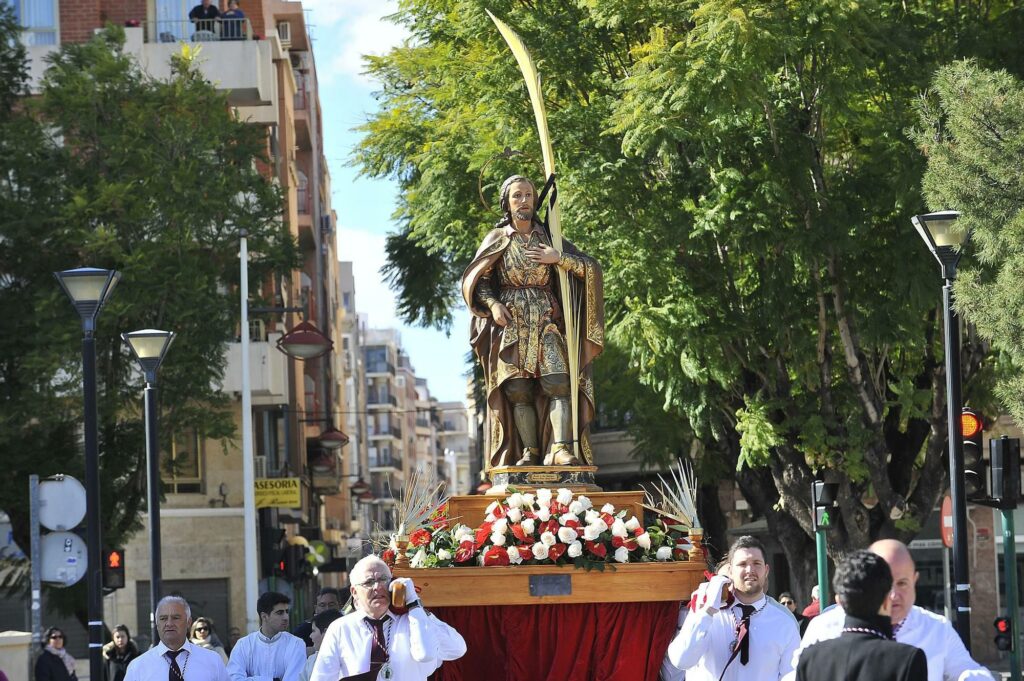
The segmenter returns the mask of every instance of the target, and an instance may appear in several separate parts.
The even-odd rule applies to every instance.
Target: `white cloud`
[[[381,55],[402,42],[408,35],[404,28],[383,18],[397,11],[397,3],[393,0],[304,0],[304,7],[310,10],[310,23],[315,26],[314,31],[318,61],[318,76],[322,85],[329,85],[338,79],[368,87],[374,87],[374,82],[362,73],[365,68],[363,56],[368,54]]]

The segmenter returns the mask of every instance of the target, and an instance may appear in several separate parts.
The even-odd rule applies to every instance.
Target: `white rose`
[[[545,488],[536,491],[536,498],[537,504],[543,507],[549,506],[550,502],[552,498],[552,490]]]
[[[426,552],[424,548],[420,548],[411,560],[409,565],[414,568],[419,568],[424,566],[426,559]]]
[[[437,558],[441,561],[446,561],[452,559],[452,553],[445,549],[439,549],[437,553]]]
[[[629,562],[629,553],[628,549],[624,546],[617,548],[614,554],[614,560],[620,563],[625,563]]]
[[[490,541],[493,545],[498,546],[504,546],[506,542],[506,537],[504,533],[497,532],[493,532],[490,536]]]
[[[499,532],[504,533],[507,529],[508,521],[505,517],[494,520],[492,527],[492,532]]]
[[[633,515],[625,524],[625,526],[628,531],[632,532],[640,527],[640,523],[638,519]]]
[[[535,500],[535,496],[531,493],[526,493],[522,495],[523,499],[523,505],[528,507],[533,505]]]
[[[628,534],[626,529],[625,524],[622,520],[617,518],[613,523],[611,529],[612,535],[622,538],[625,538]]]
[[[638,545],[645,550],[649,550],[651,547],[651,539],[650,535],[646,531],[644,533],[636,537]]]
[[[567,553],[570,558],[574,558],[579,557],[582,553],[582,544],[578,541],[574,541],[568,545]]]
[[[520,564],[522,561],[522,557],[520,553],[516,547],[509,547],[507,550],[507,554],[509,558],[511,564]]]
[[[549,549],[548,545],[539,542],[534,544],[532,548],[532,552],[534,556],[537,560],[545,560],[548,556]]]
[[[574,542],[578,538],[578,534],[572,527],[560,527],[557,534],[559,540],[567,544]]]
[[[528,535],[532,534],[535,530],[535,522],[533,518],[528,518],[522,521],[521,525],[525,533]]]
[[[569,512],[577,516],[583,513],[585,509],[582,503],[577,500],[569,504]]]
[[[578,522],[578,517],[571,513],[567,513],[559,516],[559,521],[561,525],[566,525],[570,521],[574,521]]]
[[[496,515],[495,517],[493,513],[489,513],[485,516],[484,520],[487,522],[492,522],[496,520]]]
[[[600,519],[600,515],[599,512],[591,508],[586,511],[584,515],[585,521],[588,524]]]
[[[518,523],[522,518],[522,510],[518,507],[514,507],[508,511],[507,516],[508,521],[514,523]]]
[[[608,528],[607,524],[600,518],[599,518],[588,524],[596,528],[599,533],[606,531]]]
[[[554,545],[557,541],[556,535],[551,532],[543,532],[540,538],[540,542],[548,546]]]
[[[569,489],[565,488],[561,488],[558,490],[557,499],[558,503],[568,506],[573,500],[573,493]]]
[[[664,561],[671,560],[672,556],[672,547],[668,546],[662,546],[657,549],[656,555],[656,559],[660,561]]]
[[[522,494],[518,493],[514,493],[506,499],[506,504],[510,509],[515,508],[520,508],[523,504],[523,498]]]
[[[602,506],[601,511],[603,513],[607,513],[612,514],[616,511],[614,507],[611,503],[607,503]]]
[[[585,540],[590,541],[595,541],[600,535],[602,531],[595,525],[587,525],[584,529],[583,535]]]
[[[551,515],[549,507],[545,506],[541,506],[537,512],[537,519],[543,522],[547,522],[550,518]]]
[[[465,540],[474,538],[475,534],[474,530],[465,525],[460,524],[456,529],[454,536],[456,543],[461,543]]]
[[[590,499],[584,495],[580,495],[577,499],[578,502],[582,504],[584,510],[588,510],[592,509],[593,505]]]

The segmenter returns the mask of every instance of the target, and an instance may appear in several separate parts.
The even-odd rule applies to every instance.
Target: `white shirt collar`
[[[756,612],[758,612],[764,608],[767,603],[767,594],[762,594],[761,598],[749,605],[753,606]],[[735,609],[738,615],[742,613],[741,605],[747,605],[742,603],[737,599],[730,608],[730,610]]]

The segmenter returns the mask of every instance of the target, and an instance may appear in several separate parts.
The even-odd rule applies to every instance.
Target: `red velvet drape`
[[[467,643],[467,653],[459,660],[447,663],[430,678],[438,681],[656,681],[668,646],[675,634],[679,608],[678,602],[645,602],[637,603],[554,604],[550,605],[453,607],[430,609],[436,616],[459,631]]]

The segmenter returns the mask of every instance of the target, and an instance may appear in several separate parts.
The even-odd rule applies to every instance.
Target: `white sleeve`
[[[681,629],[669,646],[667,656],[672,665],[678,669],[685,670],[696,665],[708,649],[710,642],[710,629],[715,617],[704,610],[699,610],[689,614],[686,618]]]
[[[783,681],[795,678],[796,663],[801,645],[801,641],[798,627],[794,618],[791,627],[786,627],[790,630],[789,635],[783,645],[783,651],[779,661],[779,667],[778,678]]]
[[[305,645],[302,639],[296,637],[287,641],[291,645],[287,651],[288,659],[282,681],[300,681],[301,676],[306,662]]]
[[[272,677],[258,676],[249,676],[248,671],[251,653],[251,641],[247,636],[238,641],[232,650],[226,670],[230,681],[272,681]]]
[[[990,681],[994,678],[991,673],[972,658],[963,643],[953,626],[946,621],[942,627],[944,638],[943,644],[945,648],[943,678],[949,680],[955,679],[960,681],[984,679],[986,681]]]
[[[455,629],[435,616],[429,614],[429,621],[434,635],[437,648],[437,658],[438,664],[445,661],[460,659],[466,652],[467,646],[461,634]]]
[[[309,681],[338,681],[342,672],[342,660],[340,648],[340,626],[335,626],[335,622],[327,631],[322,642]]]
[[[782,677],[782,681],[794,681],[800,655],[803,650],[816,643],[827,638],[826,633],[826,620],[822,619],[823,615],[819,615],[811,619],[799,644],[792,652],[790,670]]]

